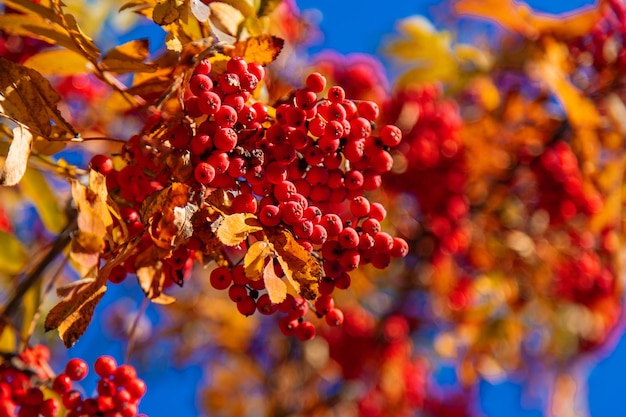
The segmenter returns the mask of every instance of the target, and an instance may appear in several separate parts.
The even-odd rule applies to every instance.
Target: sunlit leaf
[[[269,296],[271,302],[275,304],[282,302],[286,298],[287,292],[287,287],[285,283],[281,278],[277,276],[274,267],[273,262],[269,262],[265,267],[263,271],[263,276],[265,287]]]
[[[193,16],[201,22],[205,22],[208,21],[210,13],[210,8],[204,3],[200,0],[190,0],[190,6]]]
[[[237,213],[230,215],[225,215],[218,227],[216,235],[225,246],[236,246],[243,242],[249,234],[262,230],[262,227],[253,224],[251,220],[256,219],[255,215],[248,213]]]
[[[153,302],[159,304],[170,304],[176,300],[163,292],[164,284],[166,278],[163,269],[163,263],[160,259],[160,256],[156,249],[153,245],[151,248],[139,254],[135,263],[137,279],[147,298]]]
[[[249,38],[243,41],[240,41],[235,44],[233,49],[228,51],[230,56],[238,56],[249,62],[256,62],[262,65],[267,65],[274,61],[282,50],[284,44],[284,40],[275,36],[265,34],[258,36]]]
[[[68,76],[90,72],[88,66],[89,62],[84,56],[72,50],[66,49],[53,49],[42,51],[28,58],[24,63],[24,65],[46,75]]]
[[[78,135],[73,128],[61,115],[55,104],[60,100],[60,96],[52,88],[48,80],[36,71],[12,62],[0,57],[0,112],[28,127],[31,132],[46,137],[50,136],[52,129],[51,122],[65,132],[73,137]],[[32,109],[38,109],[34,113]]]
[[[271,255],[272,251],[271,245],[267,242],[263,241],[257,241],[250,246],[247,251],[244,258],[244,270],[246,276],[252,279],[259,279],[262,275],[267,257]]]
[[[235,36],[238,32],[239,27],[245,18],[241,11],[226,3],[222,2],[213,2],[209,4],[210,13],[209,18],[212,25],[218,30],[228,35]]]
[[[270,14],[281,4],[282,0],[260,0],[260,1],[257,13],[259,17],[268,15]]]
[[[297,242],[289,232],[285,231],[281,231],[270,236],[270,240],[279,256],[278,259],[285,274],[296,290],[305,298],[311,300],[316,299],[318,295],[318,284],[323,275],[323,270],[318,260],[309,252]]]
[[[22,299],[21,305],[22,317],[21,336],[22,340],[27,340],[34,329],[31,328],[33,320],[37,314],[41,301],[41,281],[39,281],[27,290]]]
[[[10,146],[3,165],[0,169],[0,185],[9,186],[13,186],[20,182],[26,171],[28,158],[30,154],[33,138],[32,134],[24,126],[20,125],[13,129],[13,139]]]
[[[106,52],[98,66],[103,70],[120,73],[133,72],[156,72],[156,65],[142,62],[147,59],[149,55],[149,43],[146,38],[141,40],[134,40],[118,46]]]
[[[93,170],[90,170],[89,181],[89,185],[85,186],[76,180],[71,180],[72,196],[76,205],[78,213],[78,229],[103,238],[107,235],[107,230],[113,223],[112,217],[109,211],[107,202],[108,194],[105,177],[101,174]]]

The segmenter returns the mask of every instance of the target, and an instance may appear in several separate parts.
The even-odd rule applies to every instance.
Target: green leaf
[[[12,275],[15,275],[22,271],[24,265],[28,259],[28,256],[20,241],[11,233],[0,231],[0,272]]]
[[[32,169],[28,169],[21,181],[20,186],[25,195],[31,200],[40,216],[45,227],[53,233],[59,233],[65,226],[67,222],[66,216],[59,204],[58,197],[51,189],[47,181],[41,173]]]

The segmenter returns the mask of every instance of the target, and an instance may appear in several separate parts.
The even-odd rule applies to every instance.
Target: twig
[[[129,340],[126,352],[125,359],[125,363],[129,362],[135,344],[136,334],[137,329],[141,318],[145,313],[150,301],[146,296],[142,302],[135,318],[130,329],[129,336]]]

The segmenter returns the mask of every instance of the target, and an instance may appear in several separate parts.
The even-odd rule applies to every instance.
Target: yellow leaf
[[[253,0],[220,0],[220,2],[225,3],[231,6],[239,11],[242,15],[247,17],[256,14],[256,8]]]
[[[72,50],[66,49],[54,49],[52,50],[44,50],[30,57],[24,62],[24,66],[31,68],[43,74],[50,75],[67,76],[89,72],[88,66],[89,62],[84,56]]]
[[[113,223],[112,217],[109,211],[107,202],[108,194],[105,177],[102,174],[90,169],[89,186],[86,187],[76,180],[71,180],[72,196],[77,207],[78,217],[77,221],[79,230],[103,237],[107,234],[107,230]]]
[[[287,278],[292,284],[299,294],[305,298],[311,300],[317,299],[318,293],[318,285],[323,275],[323,270],[318,260],[309,252],[297,242],[289,232],[282,230],[277,233],[269,236],[270,240],[279,256],[278,260]]]
[[[100,253],[105,247],[104,235],[97,235],[93,233],[82,230],[78,230],[72,239],[70,250],[70,256],[80,267],[81,275],[83,275],[94,268],[98,267]]]
[[[61,24],[61,22],[58,16],[50,7],[46,6],[43,2],[37,3],[30,0],[2,0],[2,3],[6,6],[29,15],[27,14],[35,15],[39,17],[47,20],[54,23]],[[13,15],[8,17],[14,17],[18,15],[12,14]]]
[[[17,345],[18,336],[16,333],[16,329],[10,325],[2,324],[0,327],[0,353],[12,354],[16,351]]]
[[[51,188],[43,174],[35,169],[27,169],[27,170],[20,184],[20,189],[35,207],[46,229],[54,233],[60,233],[67,223],[67,216],[60,204],[58,196]]]
[[[63,26],[67,31],[71,37],[72,41],[76,44],[80,52],[81,52],[92,61],[97,60],[100,56],[100,51],[91,38],[84,33],[78,25],[74,16],[67,13],[63,15],[64,24]]]
[[[238,32],[240,24],[244,21],[245,18],[241,11],[227,3],[223,2],[213,2],[209,4],[210,13],[209,18],[212,25],[218,30],[230,36],[236,36]]]
[[[287,293],[287,289],[286,285],[282,279],[276,275],[274,267],[273,262],[270,261],[265,267],[263,273],[264,284],[271,302],[277,304],[283,301],[286,297]]]
[[[236,246],[243,242],[247,238],[248,234],[263,230],[262,227],[252,224],[251,220],[256,219],[255,215],[248,213],[236,213],[231,215],[225,215],[219,225],[216,235],[223,244],[227,246]]]
[[[149,43],[146,38],[141,40],[134,40],[109,50],[104,56],[99,66],[102,70],[119,73],[132,72],[156,72],[156,66],[152,64],[142,62],[147,59],[149,55]]]
[[[4,164],[0,170],[0,185],[9,186],[13,186],[20,182],[26,171],[28,158],[30,154],[33,138],[32,134],[23,125],[19,125],[13,129],[13,138],[7,155]]]
[[[39,280],[27,290],[22,299],[21,307],[22,313],[21,340],[27,340],[30,336],[32,322],[38,311],[41,301],[41,280]]]
[[[282,0],[260,0],[257,14],[259,17],[266,16],[270,14],[281,4]]]
[[[244,257],[244,269],[246,277],[257,280],[261,277],[265,264],[266,258],[272,254],[272,247],[268,242],[262,241],[257,241],[249,247]]]
[[[34,70],[12,62],[0,57],[0,112],[28,127],[31,132],[48,138],[53,131],[52,123],[59,129],[72,137],[76,137],[77,133],[69,123],[65,121],[56,107],[56,103],[60,100],[60,96],[52,88],[48,80]]]
[[[0,231],[0,270],[1,272],[13,275],[21,272],[28,258],[26,251],[19,240],[11,233]]]
[[[275,36],[265,34],[258,36],[249,38],[244,41],[240,41],[235,44],[233,49],[228,51],[228,54],[232,57],[240,57],[249,62],[256,62],[262,65],[267,65],[274,61],[282,50],[284,44],[284,40]]]

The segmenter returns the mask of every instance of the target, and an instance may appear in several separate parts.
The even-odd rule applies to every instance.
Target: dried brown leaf
[[[12,62],[0,57],[0,113],[26,126],[34,134],[49,137],[53,131],[52,124],[67,135],[74,137],[78,135],[71,125],[63,118],[56,107],[56,103],[60,100],[60,96],[55,92],[48,80],[34,70]]]
[[[178,6],[176,0],[164,0],[157,3],[154,8],[152,17],[153,21],[159,25],[164,26],[172,23],[179,19],[181,14]]]
[[[176,300],[163,292],[164,284],[166,278],[163,269],[163,263],[156,247],[153,247],[141,253],[137,258],[135,265],[137,278],[140,286],[148,298],[153,302],[159,304],[171,304]]]
[[[85,186],[76,180],[71,180],[72,196],[77,207],[78,215],[77,219],[79,230],[103,237],[107,235],[107,229],[112,225],[113,221],[108,207],[108,192],[105,177],[101,174],[91,169],[89,177],[89,186]]]
[[[218,30],[230,36],[236,36],[238,32],[240,24],[245,20],[245,18],[241,11],[227,3],[223,2],[213,2],[209,4],[210,13],[209,18],[212,25]]]

